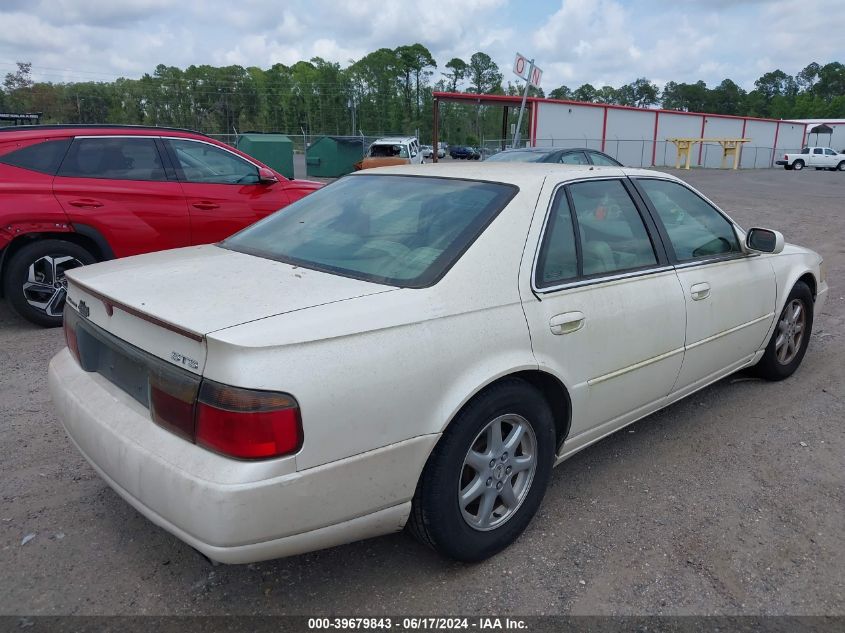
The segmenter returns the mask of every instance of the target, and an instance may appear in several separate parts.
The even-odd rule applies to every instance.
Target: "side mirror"
[[[278,178],[273,171],[267,168],[263,167],[258,167],[258,179],[259,183],[265,184],[269,184],[278,182]]]
[[[777,254],[783,251],[785,242],[783,235],[780,232],[763,228],[751,228],[746,235],[746,245],[749,250],[754,252],[769,253]]]

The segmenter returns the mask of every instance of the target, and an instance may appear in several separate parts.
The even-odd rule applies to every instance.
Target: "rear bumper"
[[[145,517],[213,559],[227,563],[243,563],[292,555],[400,530],[407,519],[416,482],[437,436],[422,436],[306,470],[296,471],[294,457],[257,463],[232,460],[199,448],[155,425],[144,408],[98,375],[84,372],[65,349],[50,362],[48,379],[51,395],[68,436],[106,482]]]
[[[777,165],[783,166],[789,164],[789,162],[785,160],[778,160],[774,162]]]

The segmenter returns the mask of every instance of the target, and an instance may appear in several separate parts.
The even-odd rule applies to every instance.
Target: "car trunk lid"
[[[392,287],[338,276],[229,250],[213,245],[208,245],[149,254],[75,269],[68,274],[68,303],[93,324],[128,343],[194,373],[202,374],[206,354],[204,338],[208,333],[263,318],[376,293],[390,291]]]

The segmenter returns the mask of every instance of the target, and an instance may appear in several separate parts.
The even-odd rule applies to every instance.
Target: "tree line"
[[[42,123],[112,123],[186,127],[212,134],[232,134],[251,130],[276,131],[292,135],[418,133],[424,141],[431,139],[433,91],[460,91],[490,94],[521,94],[524,86],[510,82],[490,56],[479,50],[468,59],[452,58],[443,66],[440,79],[432,80],[439,65],[426,47],[417,43],[391,49],[383,47],[345,66],[317,57],[288,66],[280,63],[265,70],[257,67],[192,65],[184,69],[163,65],[137,79],[119,78],[113,81],[61,82],[33,81],[31,63],[19,61],[16,71],[6,74],[0,93],[0,111],[43,113]],[[845,65],[836,61],[821,65],[813,61],[794,77],[780,70],[769,71],[756,80],[753,90],[747,91],[728,78],[710,89],[703,80],[691,83],[668,82],[662,89],[645,77],[619,87],[583,85],[573,90],[561,85],[547,93],[552,98],[611,104],[775,118],[845,118]],[[501,109],[445,102],[441,107],[441,138],[449,142],[474,144],[501,136]],[[547,96],[542,90],[531,87],[530,95]]]

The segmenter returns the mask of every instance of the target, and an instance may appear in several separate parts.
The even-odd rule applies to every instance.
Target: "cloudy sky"
[[[839,2],[807,0],[566,0],[0,0],[0,75],[13,69],[15,61],[31,61],[36,79],[58,81],[111,80],[119,76],[137,77],[161,63],[183,67],[193,64],[269,66],[319,56],[345,65],[378,48],[419,42],[430,48],[441,69],[454,55],[466,59],[478,49],[491,54],[509,80],[514,51],[535,56],[544,73],[542,86],[548,91],[562,83],[574,88],[583,83],[621,85],[643,75],[657,82],[705,80],[711,86],[728,76],[748,89],[761,74],[777,67],[793,75],[809,62],[845,61],[845,5]]]

